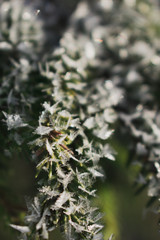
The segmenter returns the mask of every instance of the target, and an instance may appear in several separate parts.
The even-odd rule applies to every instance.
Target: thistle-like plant
[[[92,143],[88,139],[81,125],[79,120],[75,115],[71,115],[68,111],[64,109],[62,103],[58,103],[52,106],[46,103],[44,105],[45,109],[39,119],[39,125],[35,133],[40,136],[30,145],[35,144],[36,148],[35,155],[37,163],[37,176],[39,188],[39,192],[33,203],[29,208],[30,214],[26,219],[29,225],[28,239],[33,239],[38,238],[48,239],[48,232],[59,226],[65,234],[66,239],[103,239],[99,232],[102,227],[97,221],[101,218],[101,216],[96,208],[91,207],[89,200],[91,196],[95,196],[95,191],[93,187],[93,184],[97,176],[102,176],[102,173],[98,169],[97,163],[101,156],[100,152],[98,152],[92,147]],[[19,229],[23,232],[24,228]]]
[[[41,115],[39,121],[39,126],[34,132],[41,136],[30,144],[32,148],[36,149],[34,154],[37,165],[37,175],[39,192],[35,198],[33,204],[28,205],[30,214],[26,219],[28,227],[11,226],[24,233],[23,238],[33,239],[38,238],[48,238],[48,232],[59,226],[63,231],[67,239],[102,239],[100,231],[102,227],[97,221],[100,219],[101,215],[95,208],[91,207],[90,201],[90,197],[96,195],[93,186],[94,178],[103,176],[102,171],[98,164],[100,158],[106,158],[114,160],[113,152],[107,142],[107,140],[113,132],[108,125],[115,120],[115,114],[112,108],[121,97],[121,92],[118,88],[116,99],[114,99],[115,93],[110,91],[113,86],[111,82],[102,79],[98,81],[94,76],[96,69],[86,50],[85,36],[81,37],[84,45],[80,44],[78,39],[70,34],[66,33],[61,41],[61,46],[54,53],[48,57],[46,64],[40,64],[40,73],[36,75],[41,79],[48,79],[48,87],[44,89],[48,96],[48,100],[56,105],[51,106],[47,103],[44,104],[45,110]],[[6,122],[10,130],[25,126],[21,119],[15,116],[5,114],[6,118]],[[27,124],[33,127],[33,125],[26,119]],[[66,44],[69,39],[70,45]]]
[[[107,141],[113,131],[109,129],[109,124],[115,120],[115,115],[112,107],[121,97],[121,91],[117,88],[117,99],[113,99],[113,93],[109,90],[113,87],[110,81],[100,81],[93,80],[89,62],[84,50],[79,50],[76,45],[77,40],[70,36],[70,42],[74,43],[74,51],[65,44],[69,34],[65,34],[61,42],[61,48],[57,49],[52,56],[49,57],[50,61],[46,65],[47,70],[42,66],[40,67],[41,73],[44,77],[51,79],[51,85],[46,91],[51,102],[55,103],[54,106],[44,102],[45,111],[43,111],[39,119],[39,126],[34,132],[41,136],[29,144],[36,149],[34,156],[37,163],[37,176],[39,188],[39,192],[35,198],[31,208],[29,204],[30,215],[25,219],[29,227],[12,226],[23,233],[23,238],[33,239],[36,238],[48,238],[48,232],[59,226],[67,239],[102,239],[102,235],[99,232],[102,226],[97,223],[101,215],[95,208],[91,207],[90,201],[90,197],[96,195],[93,186],[96,177],[102,177],[103,173],[98,163],[101,158],[106,158],[114,160],[113,151],[108,144]]]
[[[27,122],[29,129],[24,132],[30,136],[30,130],[34,128],[37,138],[30,143],[37,168],[36,176],[38,187],[38,191],[33,203],[28,204],[29,214],[26,218],[27,226],[23,227],[12,225],[16,229],[22,231],[22,239],[47,239],[49,232],[59,226],[67,239],[102,239],[100,231],[102,226],[98,222],[101,215],[92,207],[90,201],[91,196],[95,196],[95,191],[93,185],[95,178],[103,176],[103,172],[99,165],[99,159],[104,158],[114,160],[113,151],[108,143],[108,139],[113,131],[110,126],[117,122],[114,126],[118,128],[120,135],[130,139],[128,147],[133,155],[129,162],[134,162],[137,157],[142,166],[141,173],[138,179],[143,184],[149,183],[149,196],[159,196],[159,125],[158,116],[159,100],[157,89],[159,85],[158,81],[159,49],[157,42],[157,23],[149,13],[141,11],[154,6],[141,1],[131,8],[126,1],[121,3],[117,2],[106,5],[104,0],[80,4],[71,19],[69,27],[63,36],[57,49],[46,57],[45,62],[39,63],[39,68],[33,76],[42,80],[43,95],[31,110],[32,122],[25,113],[25,124],[18,115],[10,115],[5,113],[8,129],[13,129],[17,131],[17,127],[24,127]],[[44,109],[39,118],[39,126],[35,129],[35,120],[34,109],[40,109],[40,103],[45,99],[46,101],[43,105]],[[147,21],[146,15],[150,16],[151,22]],[[28,101],[36,99],[27,97]],[[146,8],[141,7],[146,3]],[[35,87],[31,95],[35,90],[39,94]],[[154,84],[150,81],[154,79]],[[19,70],[23,69],[20,65]],[[153,7],[155,15],[156,11]]]

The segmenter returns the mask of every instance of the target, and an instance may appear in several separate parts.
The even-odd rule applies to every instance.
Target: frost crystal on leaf
[[[9,130],[18,128],[23,127],[25,127],[29,124],[24,123],[21,117],[19,116],[21,115],[15,114],[8,114],[4,112],[3,113],[6,118],[5,122],[6,122],[8,129]]]

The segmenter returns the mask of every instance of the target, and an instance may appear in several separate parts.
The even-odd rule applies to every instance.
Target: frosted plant
[[[90,198],[95,196],[95,191],[93,183],[97,177],[103,177],[103,172],[99,165],[100,158],[114,159],[114,152],[108,143],[108,139],[113,133],[112,125],[119,119],[118,126],[119,133],[130,138],[129,146],[133,153],[133,161],[138,157],[139,162],[147,161],[142,168],[142,173],[139,177],[141,184],[149,183],[149,196],[159,196],[159,122],[157,118],[160,114],[154,110],[159,108],[157,88],[158,84],[159,48],[156,30],[156,21],[149,15],[155,28],[152,33],[150,23],[145,16],[150,13],[142,11],[141,3],[133,4],[132,8],[128,6],[129,2],[125,1],[121,3],[109,1],[109,5],[105,6],[105,1],[101,0],[87,4],[83,2],[77,9],[71,19],[70,24],[62,38],[58,48],[46,57],[45,62],[39,64],[40,71],[36,73],[37,78],[43,79],[47,84],[42,84],[43,96],[47,100],[43,105],[45,109],[40,116],[39,125],[35,131],[37,138],[30,143],[34,153],[34,158],[37,168],[38,193],[33,202],[28,205],[30,214],[26,218],[27,227],[12,226],[23,233],[22,239],[47,239],[50,231],[60,226],[67,239],[103,239],[100,231],[102,227],[98,222],[101,216],[98,211],[91,207]],[[18,123],[21,128],[25,126],[35,127],[35,120],[33,124],[27,119],[23,122],[21,116],[4,114],[7,118],[8,128],[16,130]]]
[[[159,87],[159,34],[158,30],[159,22],[158,23],[159,10],[149,1],[134,1],[132,7],[130,1],[124,1],[121,3],[115,2],[107,5],[104,1],[97,1],[92,7],[92,12],[85,3],[79,7],[84,11],[77,11],[78,17],[74,19],[73,24],[77,31],[88,36],[90,42],[91,50],[96,49],[94,53],[94,66],[98,66],[97,72],[100,76],[107,77],[112,85],[112,91],[115,91],[115,87],[119,89],[123,89],[123,97],[122,101],[116,102],[114,108],[120,120],[118,130],[122,135],[128,137],[128,148],[132,153],[132,157],[128,160],[134,164],[136,159],[140,160],[136,163],[142,166],[136,182],[139,182],[139,186],[149,185],[149,196],[159,197],[159,133],[159,95],[158,91]],[[94,47],[98,41],[99,44],[97,48]],[[89,121],[93,124],[93,118]]]
[[[35,132],[40,137],[30,143],[31,148],[36,149],[34,159],[37,164],[37,175],[39,192],[35,198],[34,203],[28,204],[30,215],[25,219],[28,226],[24,227],[10,225],[14,228],[22,232],[24,239],[48,238],[48,233],[59,226],[64,233],[67,239],[102,239],[102,235],[99,231],[103,228],[98,222],[101,217],[101,215],[97,209],[91,207],[90,198],[94,196],[96,191],[93,187],[95,179],[103,176],[103,172],[98,163],[101,158],[106,158],[114,160],[114,153],[107,142],[113,131],[109,127],[116,119],[116,115],[112,107],[121,99],[122,91],[117,87],[115,92],[110,91],[114,86],[109,80],[97,79],[94,75],[97,70],[92,61],[90,54],[86,52],[87,45],[82,46],[85,41],[85,36],[82,37],[82,43],[73,35],[66,33],[62,39],[60,44],[60,48],[56,49],[53,54],[48,56],[47,63],[39,65],[40,72],[37,76],[41,79],[47,79],[46,89],[43,84],[47,98],[53,105],[46,102],[43,105],[45,109],[42,113],[39,119],[39,125]],[[33,127],[32,123],[26,120],[23,124],[21,117],[16,115],[9,115],[5,113],[8,129],[16,129],[19,127],[24,127],[28,126]],[[70,45],[66,44],[69,39]],[[30,129],[27,130],[28,134],[29,136]]]
[[[39,192],[34,201],[31,208],[29,207],[31,214],[25,219],[29,226],[28,233],[24,233],[28,239],[41,238],[48,239],[48,233],[59,226],[67,239],[102,239],[100,231],[102,227],[98,222],[101,217],[97,209],[91,207],[90,198],[95,195],[96,190],[92,187],[96,177],[103,177],[103,172],[99,165],[100,158],[106,158],[114,160],[114,154],[107,141],[113,132],[110,128],[110,124],[116,120],[116,116],[112,107],[121,99],[121,90],[117,89],[117,100],[112,95],[111,88],[113,87],[110,81],[98,81],[89,79],[91,73],[86,74],[88,69],[89,73],[88,61],[87,57],[74,59],[70,53],[70,49],[64,46],[63,48],[55,50],[51,61],[45,65],[47,69],[43,69],[44,66],[40,66],[41,75],[51,80],[51,86],[45,90],[48,94],[51,102],[56,103],[52,106],[46,102],[43,105],[45,109],[42,113],[39,119],[39,126],[34,132],[41,136],[34,141],[30,143],[31,147],[36,146],[35,157],[37,164],[37,175],[39,187]],[[17,226],[11,225],[18,230]],[[66,41],[64,37],[62,44]],[[76,39],[72,39],[76,44]],[[80,53],[79,48],[76,51]],[[24,228],[22,227],[22,233]]]
[[[89,200],[91,196],[95,196],[96,190],[92,187],[96,177],[102,177],[103,175],[100,168],[97,164],[99,160],[104,154],[100,150],[96,151],[87,137],[79,119],[75,115],[71,115],[68,111],[64,109],[62,102],[51,106],[44,102],[44,107],[45,109],[39,119],[39,125],[35,132],[39,137],[29,144],[36,146],[35,154],[35,158],[37,162],[37,173],[36,177],[38,178],[39,192],[32,205],[29,205],[29,210],[30,214],[25,218],[30,228],[11,225],[15,228],[20,231],[29,239],[41,238],[48,239],[48,232],[59,226],[60,226],[66,237],[66,239],[103,239],[99,232],[102,228],[102,225],[98,223],[101,215],[96,208],[91,207]],[[26,229],[28,230],[26,234]]]
[[[15,0],[11,1],[7,0],[0,3],[0,58],[1,62],[0,71],[0,111],[1,109],[0,118],[1,120],[4,119],[3,111],[6,117],[8,117],[7,121],[13,120],[16,116],[22,119],[30,115],[29,121],[33,120],[31,116],[31,109],[34,105],[39,99],[38,95],[41,90],[40,87],[40,83],[44,80],[36,78],[38,55],[41,50],[43,41],[43,37],[41,29],[41,22],[37,19],[36,15],[29,7],[25,6],[25,2]],[[33,89],[32,84],[34,84],[37,86]],[[41,43],[38,42],[41,38]]]
[[[36,56],[32,50],[37,48],[41,46],[37,43],[40,38],[42,42],[43,42],[40,22],[36,20],[36,15],[29,7],[25,6],[25,5],[24,1],[12,0],[14,1],[6,0],[0,4],[0,34],[1,32],[0,39],[0,50],[5,53],[12,53],[16,55],[17,51],[27,55]]]
[[[15,213],[18,217],[18,210],[22,208],[18,206],[18,198],[16,204],[14,201],[17,197],[15,192],[11,189],[12,187],[8,180],[11,176],[11,171],[14,175],[14,171],[11,167],[11,162],[17,160],[18,152],[25,150],[21,147],[25,141],[28,142],[26,133],[22,134],[27,127],[30,130],[28,123],[33,122],[33,117],[32,106],[35,110],[35,102],[39,101],[38,92],[40,88],[37,82],[36,74],[38,55],[41,49],[41,44],[37,42],[40,38],[43,44],[43,40],[40,22],[30,8],[26,6],[23,1],[9,0],[0,2],[0,82],[0,128],[1,156],[0,163],[1,167],[0,172],[0,179],[1,197],[2,201],[0,204],[2,209],[5,209],[1,213],[1,219],[8,219],[2,224],[5,224],[10,219],[12,211],[11,206],[15,206]],[[36,83],[36,88],[33,89],[32,84]],[[8,196],[8,192],[10,192],[9,198]],[[4,204],[5,200],[8,204]],[[14,156],[16,151],[16,157]]]

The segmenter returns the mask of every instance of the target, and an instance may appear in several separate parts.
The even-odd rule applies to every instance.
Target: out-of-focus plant
[[[111,10],[105,10],[109,12],[106,18],[104,15],[103,21],[105,22],[100,30],[101,32],[101,37],[104,41],[104,47],[108,56],[108,62],[113,66],[106,71],[109,78],[124,90],[124,97],[122,102],[116,106],[116,110],[120,120],[119,129],[122,135],[128,137],[128,150],[132,153],[129,162],[141,165],[141,170],[136,181],[140,186],[149,185],[149,196],[154,197],[159,197],[159,142],[159,97],[158,93],[159,85],[159,44],[158,19],[159,13],[156,7],[149,2],[139,1],[135,2],[131,8],[127,5],[130,1],[125,1],[125,3],[120,4],[118,9],[113,3]]]
[[[1,68],[0,72],[1,76],[0,99],[1,119],[5,117],[1,114],[7,115],[10,120],[10,124],[8,121],[8,130],[13,129],[19,126],[24,128],[26,124],[23,123],[21,118],[25,113],[25,109],[29,108],[33,105],[37,98],[36,93],[40,83],[40,80],[37,84],[37,80],[35,76],[36,68],[36,62],[38,59],[38,54],[40,51],[42,45],[37,43],[41,38],[41,42],[43,42],[41,27],[40,21],[35,21],[36,15],[32,13],[31,9],[30,9],[25,6],[23,1],[20,2],[16,0],[13,1],[3,1],[0,5],[0,48]],[[32,84],[36,84],[36,88],[33,89]],[[18,142],[18,135],[17,137],[17,144]],[[22,114],[20,116],[17,114]],[[33,21],[35,24],[33,25]],[[20,138],[19,141],[20,144]]]
[[[28,125],[22,119],[27,116],[33,121],[36,107],[35,108],[36,101],[39,101],[40,95],[39,86],[40,82],[40,78],[38,79],[39,83],[37,84],[36,72],[38,68],[37,65],[38,57],[43,41],[43,35],[41,29],[41,25],[40,21],[36,20],[36,16],[31,9],[26,6],[23,1],[12,0],[14,1],[1,1],[0,6],[0,72],[0,133],[0,149],[1,153],[0,164],[0,192],[1,196],[0,207],[3,211],[0,211],[1,226],[8,222],[11,217],[16,217],[20,215],[20,211],[24,211],[25,209],[20,202],[10,181],[14,173],[14,169],[10,167],[15,159],[24,158],[17,153],[26,152],[27,147],[23,145],[24,141],[28,142],[27,135],[24,135],[26,139],[22,137],[24,128]],[[7,117],[7,128],[4,121]],[[1,228],[1,232],[4,232],[5,230]],[[35,84],[36,88],[33,88],[33,84]],[[38,43],[40,39],[42,43]],[[8,130],[12,130],[12,132],[8,132]]]
[[[100,214],[96,215],[96,209],[90,207],[89,197],[96,194],[92,186],[92,181],[97,177],[104,176],[98,169],[98,162],[101,157],[105,157],[113,160],[112,151],[106,141],[113,132],[109,129],[109,125],[114,117],[114,112],[110,111],[110,106],[115,104],[121,94],[117,95],[117,100],[113,100],[112,93],[109,92],[112,83],[101,81],[97,84],[96,79],[91,82],[90,77],[94,77],[89,68],[88,59],[83,48],[79,51],[76,47],[77,39],[70,37],[70,43],[75,45],[74,49],[66,44],[68,34],[62,39],[62,47],[54,52],[53,56],[49,62],[44,65],[48,69],[43,72],[43,63],[40,67],[39,79],[53,79],[47,89],[49,100],[54,103],[59,102],[59,108],[55,109],[55,105],[51,106],[46,103],[44,105],[46,109],[42,114],[39,121],[39,126],[36,131],[41,137],[35,142],[38,147],[36,154],[41,155],[45,158],[37,165],[38,171],[42,172],[41,176],[39,193],[35,199],[32,213],[26,218],[30,228],[11,225],[15,228],[25,233],[29,231],[28,235],[24,234],[24,238],[32,238],[39,237],[48,238],[47,232],[59,226],[64,230],[65,234],[68,239],[78,239],[82,238],[87,239],[101,239],[102,237],[99,231],[103,227],[96,222],[100,219]],[[27,127],[26,134],[29,134],[30,130],[34,125],[27,115],[28,111],[24,113],[25,124],[22,120],[21,116],[17,114],[12,114],[4,112],[8,129],[16,135],[22,127]],[[77,115],[81,120],[78,126],[77,119],[73,118]],[[68,143],[73,145],[73,151],[67,147]],[[43,171],[48,172],[48,178],[44,175]],[[103,104],[103,101],[109,100],[107,104]],[[111,119],[107,119],[107,115],[111,115]],[[92,93],[88,95],[89,87]],[[72,112],[73,116],[69,114],[68,110]],[[66,177],[68,177],[68,184],[66,184]],[[57,177],[51,177],[57,173]],[[28,83],[25,90],[28,90]],[[74,129],[78,131],[75,134]],[[101,107],[97,108],[100,103]],[[35,110],[32,107],[31,111]],[[48,199],[48,194],[51,195]],[[93,82],[96,83],[92,86]],[[35,214],[35,208],[37,209]]]
[[[130,153],[130,157],[129,162],[135,164],[141,164],[141,170],[136,181],[142,187],[149,185],[149,196],[155,197],[159,197],[159,119],[159,96],[158,92],[159,86],[159,37],[158,24],[159,11],[155,5],[149,1],[148,2],[140,1],[110,1],[106,2],[102,0],[92,4],[92,11],[84,2],[77,11],[79,18],[72,22],[78,34],[84,34],[89,43],[87,50],[90,51],[90,57],[94,52],[94,63],[97,68],[97,76],[109,79],[113,87],[111,91],[116,92],[115,87],[119,89],[123,89],[123,100],[119,102],[113,107],[119,120],[117,123],[117,129],[120,135],[128,139],[128,149]],[[97,43],[99,46],[95,47]]]

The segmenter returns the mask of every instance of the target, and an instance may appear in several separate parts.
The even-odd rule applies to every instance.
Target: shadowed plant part
[[[32,205],[28,205],[30,214],[26,218],[29,228],[25,227],[11,226],[24,233],[24,239],[34,239],[41,236],[45,239],[48,239],[48,232],[59,226],[67,239],[102,239],[102,235],[98,232],[102,229],[102,225],[97,222],[101,219],[101,215],[96,208],[91,207],[90,200],[91,196],[95,196],[96,190],[92,187],[96,177],[102,177],[103,175],[96,164],[102,155],[100,153],[96,152],[80,124],[80,120],[63,108],[61,103],[58,103],[52,106],[46,103],[43,104],[45,109],[39,119],[39,125],[35,132],[39,137],[30,144],[35,146],[35,160],[37,163],[37,174],[36,176],[38,180],[38,195],[36,196]],[[26,228],[28,232],[26,235]]]

